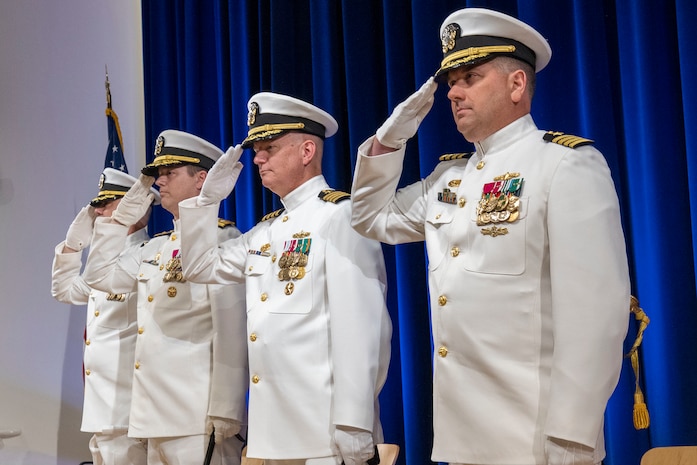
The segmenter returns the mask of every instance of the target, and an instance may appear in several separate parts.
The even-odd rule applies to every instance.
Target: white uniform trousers
[[[109,434],[96,433],[92,436],[89,442],[89,447],[94,465],[146,465],[147,461],[147,452],[144,440],[127,437],[127,429],[123,431]]]
[[[209,441],[209,434],[177,437],[159,438],[148,438],[148,465],[201,465],[205,458]],[[240,465],[243,443],[236,437],[225,439],[222,443],[216,443],[213,452],[210,465]]]
[[[475,465],[477,464],[472,464],[456,463],[449,463],[449,465]],[[594,465],[601,465],[602,462],[599,462]],[[574,462],[569,462],[572,463]],[[524,465],[526,464],[521,464]]]
[[[264,461],[265,465],[340,465],[341,462],[337,456],[330,456],[328,457],[324,457],[305,459],[277,460],[271,460],[267,459]]]

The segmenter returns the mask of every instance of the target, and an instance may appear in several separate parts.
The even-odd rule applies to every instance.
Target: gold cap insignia
[[[101,190],[103,188],[106,178],[103,172],[100,176],[98,186],[99,190]]]
[[[443,53],[447,53],[449,51],[454,49],[455,45],[455,39],[459,36],[460,30],[460,26],[455,23],[451,23],[445,27],[441,36],[442,48]]]
[[[256,117],[259,111],[259,106],[256,102],[252,102],[249,106],[248,121],[247,120],[248,126],[252,126],[255,122],[256,121]]]
[[[164,146],[165,142],[165,140],[163,136],[158,136],[155,147],[154,151],[154,155],[157,156],[160,154]]]

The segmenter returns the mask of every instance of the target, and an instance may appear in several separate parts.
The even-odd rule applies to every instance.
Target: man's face
[[[267,188],[282,198],[304,182],[304,163],[303,159],[304,145],[308,142],[302,134],[296,133],[288,133],[280,137],[270,140],[255,142],[253,148],[255,155],[253,161],[258,167],[262,183]]]
[[[448,94],[454,119],[459,132],[470,142],[479,142],[503,127],[508,123],[509,106],[511,102],[508,75],[502,72],[491,60],[480,65],[459,67],[448,72],[448,84],[450,88]]]
[[[95,208],[95,212],[97,216],[110,217],[112,216],[112,214],[121,201],[121,198],[120,198],[104,202]]]
[[[199,171],[194,174],[190,174],[188,166],[182,165],[173,167],[159,167],[156,183],[159,188],[162,207],[174,215],[177,220],[179,216],[178,204],[183,200],[197,196],[201,188],[206,175],[206,171]]]

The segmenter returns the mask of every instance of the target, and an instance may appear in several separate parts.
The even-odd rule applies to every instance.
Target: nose
[[[155,184],[159,187],[161,187],[164,183],[164,181],[166,177],[163,175],[158,175],[156,179]]]
[[[98,216],[103,216],[104,212],[104,207],[95,207],[95,214]]]
[[[454,85],[448,90],[447,97],[450,101],[455,102],[459,100],[462,100],[464,97],[461,90],[458,86]]]
[[[254,153],[253,162],[254,164],[258,166],[264,163],[267,159],[265,155],[264,156],[264,151],[261,150]]]

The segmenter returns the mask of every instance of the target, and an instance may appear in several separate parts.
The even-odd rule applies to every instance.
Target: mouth
[[[458,121],[464,119],[470,118],[470,117],[473,113],[472,109],[470,108],[459,108],[455,110],[454,117],[457,122]]]

